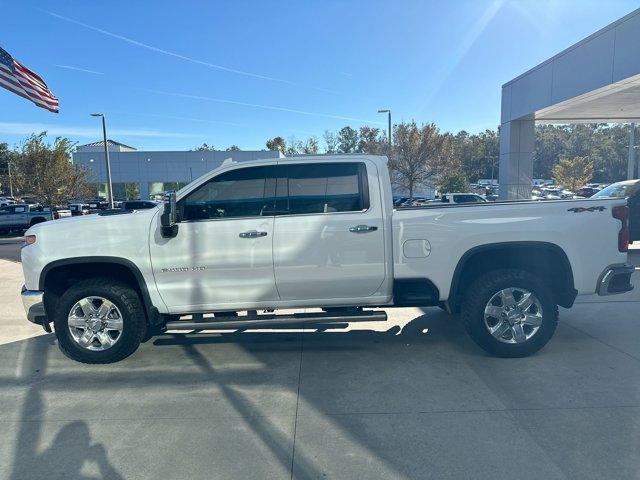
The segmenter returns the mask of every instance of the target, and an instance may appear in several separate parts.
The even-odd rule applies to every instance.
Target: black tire
[[[461,307],[461,317],[467,331],[475,343],[487,352],[495,356],[512,358],[529,356],[542,348],[552,337],[556,329],[558,321],[558,307],[549,288],[537,277],[523,270],[511,269],[502,269],[489,272],[477,278],[470,286],[468,291],[464,297]],[[542,308],[542,321],[538,330],[532,337],[521,343],[504,343],[492,336],[485,324],[484,315],[485,308],[491,299],[497,292],[510,287],[523,288],[533,293],[539,301]]]
[[[60,350],[68,357],[79,362],[91,364],[103,364],[117,362],[131,355],[139,346],[147,331],[146,319],[142,303],[136,291],[126,284],[120,283],[107,278],[93,278],[80,281],[68,289],[60,298],[56,306],[54,316],[54,326]],[[104,351],[92,351],[78,345],[71,335],[68,326],[68,315],[75,303],[88,296],[100,296],[112,302],[120,311],[123,321],[121,337],[114,345]]]

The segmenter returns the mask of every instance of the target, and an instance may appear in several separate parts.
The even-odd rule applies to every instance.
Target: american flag
[[[59,112],[59,101],[51,92],[42,78],[21,64],[16,60],[7,52],[0,47],[0,86],[35,103],[38,106],[55,113]]]

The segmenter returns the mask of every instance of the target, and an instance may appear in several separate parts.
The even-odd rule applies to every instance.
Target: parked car
[[[629,220],[630,242],[640,241],[640,179],[619,182],[612,184],[592,196],[591,198],[627,198],[629,210]]]
[[[138,210],[156,208],[161,203],[148,200],[132,200],[128,201],[121,201],[120,208],[124,210]]]
[[[53,219],[58,219],[62,218],[71,217],[72,216],[72,212],[69,208],[59,207],[54,207],[51,209],[52,213]]]
[[[90,213],[98,213],[102,211],[106,210],[110,208],[110,206],[109,202],[101,200],[97,200],[93,201],[89,201],[88,204],[89,209]]]
[[[88,204],[79,203],[69,204],[69,210],[71,211],[71,215],[74,216],[88,215],[90,212],[90,208]]]
[[[6,197],[2,196],[1,198],[0,196],[0,207],[3,207],[17,203],[14,197]]]
[[[575,195],[585,198],[589,198],[600,191],[601,189],[599,188],[586,186],[579,189],[575,192]]]
[[[14,204],[0,208],[0,235],[5,235],[14,230],[25,230],[34,225],[53,219],[52,213],[50,209],[39,205],[21,204]]]
[[[486,203],[487,201],[485,198],[477,194],[471,193],[450,193],[441,195],[441,203],[453,203],[457,204],[468,203]]]
[[[464,325],[475,342],[491,354],[504,357],[524,357],[542,348],[553,335],[558,321],[558,305],[570,308],[578,294],[610,295],[630,291],[633,266],[627,264],[626,200],[601,198],[542,203],[531,202],[455,204],[393,209],[390,178],[385,157],[364,155],[294,157],[223,164],[174,194],[162,208],[104,216],[96,215],[36,225],[27,231],[21,254],[25,285],[22,295],[28,319],[49,329],[52,321],[60,348],[69,358],[88,363],[116,362],[135,352],[143,338],[170,330],[197,332],[202,330],[311,325],[386,320],[386,312],[370,308],[440,305],[452,312],[460,312]],[[291,314],[286,309],[319,308],[314,313]],[[199,313],[216,312],[215,318],[199,318]],[[240,309],[248,315],[233,316]]]

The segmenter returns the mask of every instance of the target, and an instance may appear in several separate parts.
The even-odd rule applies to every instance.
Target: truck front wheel
[[[75,284],[62,295],[56,305],[54,316],[55,331],[61,351],[70,358],[83,363],[112,363],[128,357],[137,349],[146,332],[146,321],[142,304],[135,290],[127,285],[104,278],[94,278],[81,281]]]
[[[501,357],[522,357],[530,355],[542,348],[550,339],[554,333],[558,322],[558,308],[548,287],[537,277],[526,271],[514,269],[493,270],[480,276],[473,282],[466,293],[461,307],[462,319],[468,333],[478,345],[490,354]]]

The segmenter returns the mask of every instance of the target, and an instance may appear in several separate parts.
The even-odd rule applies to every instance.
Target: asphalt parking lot
[[[390,321],[323,333],[308,331],[215,334],[189,337],[168,335],[150,340],[126,361],[106,366],[81,365],[65,358],[58,350],[53,336],[26,322],[18,294],[22,279],[19,263],[0,261],[0,478],[20,479],[125,478],[218,479],[261,478],[384,478],[565,479],[639,478],[640,466],[640,291],[633,291],[612,304],[593,297],[569,310],[561,310],[561,321],[554,339],[537,355],[522,359],[498,359],[487,356],[470,341],[457,320],[436,308],[389,310]]]

